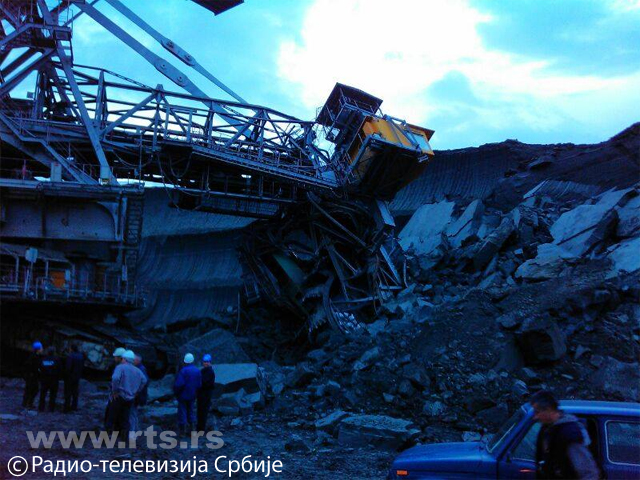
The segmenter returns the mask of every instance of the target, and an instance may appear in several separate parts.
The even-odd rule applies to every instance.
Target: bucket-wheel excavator
[[[0,290],[4,307],[44,305],[87,310],[87,317],[129,311],[144,303],[144,286],[136,284],[136,267],[144,207],[144,184],[165,187],[170,205],[177,208],[260,218],[247,231],[240,249],[245,279],[244,298],[248,303],[259,297],[287,308],[314,328],[326,322],[346,334],[358,330],[386,296],[404,286],[404,259],[393,235],[394,222],[387,205],[398,190],[418,176],[433,156],[429,143],[433,132],[380,113],[382,100],[355,88],[337,83],[314,121],[304,121],[275,110],[250,103],[209,72],[193,56],[160,33],[120,0],[1,0],[0,5],[0,187],[2,194],[0,233],[2,237]],[[80,15],[89,17],[158,70],[172,86],[148,85],[99,66],[74,63],[72,26]],[[99,8],[104,3],[159,43],[180,68],[141,43],[129,30]],[[237,0],[193,0],[216,16],[244,2]],[[216,86],[227,100],[211,97],[191,80],[186,72],[194,71]]]

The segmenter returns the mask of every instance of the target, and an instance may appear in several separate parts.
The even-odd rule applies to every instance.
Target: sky
[[[457,148],[514,139],[529,143],[595,143],[605,140],[640,119],[640,0],[393,0],[245,0],[245,4],[217,16],[188,0],[123,0],[125,4],[195,57],[198,62],[251,103],[261,104],[311,121],[337,81],[352,85],[383,99],[382,112],[437,131],[431,143],[435,149]],[[76,63],[99,65],[150,85],[162,83],[166,89],[180,90],[134,52],[85,15],[74,23],[74,54]],[[226,94],[171,56],[150,37],[128,21],[103,0],[95,6],[155,52],[163,55],[214,98],[228,98]]]

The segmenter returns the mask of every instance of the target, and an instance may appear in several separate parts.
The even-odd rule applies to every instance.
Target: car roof
[[[577,414],[602,414],[628,416],[640,416],[640,403],[626,402],[594,401],[584,400],[560,400],[560,409],[568,413]],[[532,408],[528,403],[526,409]]]

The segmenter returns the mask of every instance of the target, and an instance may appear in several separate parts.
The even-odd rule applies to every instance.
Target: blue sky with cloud
[[[514,138],[531,143],[565,142],[588,143],[602,141],[640,119],[640,0],[393,0],[245,0],[244,4],[217,17],[188,0],[125,0],[126,4],[167,37],[175,41],[215,75],[250,102],[263,104],[311,120],[336,81],[352,84],[384,99],[384,112],[436,130],[435,148],[454,148]],[[89,18],[81,17],[74,27],[76,62],[100,65],[149,84],[163,83],[166,88],[176,88],[136,54],[107,33]],[[174,59],[152,40],[104,2],[97,3],[98,9],[115,19],[144,44],[172,61],[210,95],[224,98],[224,94]]]

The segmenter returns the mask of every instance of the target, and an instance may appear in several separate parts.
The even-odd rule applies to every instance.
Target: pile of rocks
[[[382,314],[359,335],[349,339],[327,332],[317,337],[315,346],[295,366],[283,367],[267,362],[261,365],[267,373],[268,395],[274,398],[273,409],[291,414],[302,425],[317,430],[318,442],[357,446],[380,444],[386,448],[401,448],[414,441],[474,440],[498,427],[534,391],[549,387],[565,398],[638,400],[638,390],[629,387],[629,378],[638,379],[640,344],[640,264],[625,250],[640,240],[639,191],[637,187],[607,191],[587,201],[556,200],[533,191],[515,208],[503,213],[489,202],[475,201],[461,208],[449,200],[419,207],[400,233],[401,244],[409,252],[411,284],[382,307]]]
[[[485,165],[479,184],[448,181],[456,195],[433,191],[432,198],[407,210],[398,218],[400,243],[408,257],[408,287],[384,303],[377,318],[349,338],[328,330],[304,340],[274,326],[275,320],[292,323],[280,313],[254,307],[243,324],[244,348],[228,331],[200,332],[187,348],[208,350],[211,341],[231,359],[216,367],[220,385],[214,408],[222,415],[248,415],[260,405],[288,430],[302,429],[316,432],[315,447],[370,447],[400,450],[413,442],[475,440],[494,430],[536,390],[547,388],[566,398],[638,401],[640,332],[640,187],[628,181],[629,161],[620,152],[632,151],[639,142],[640,124],[591,150],[567,144],[547,149],[509,142],[510,159],[500,158],[504,149],[489,146],[467,152],[476,170],[482,151],[494,149],[490,161],[511,166],[502,173]],[[172,378],[150,389],[150,397],[161,403],[167,400]],[[292,434],[288,451],[307,451],[315,446]],[[602,179],[601,168],[614,168],[613,175]]]

